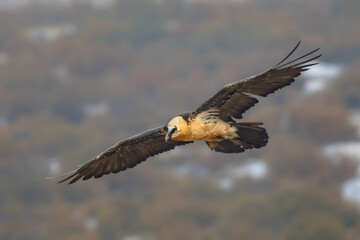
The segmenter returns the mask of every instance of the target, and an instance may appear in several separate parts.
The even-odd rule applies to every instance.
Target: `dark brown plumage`
[[[86,180],[92,177],[97,178],[110,173],[117,173],[136,166],[138,164],[146,160],[147,158],[172,149],[178,146],[187,144],[192,142],[177,142],[173,141],[165,142],[164,139],[167,132],[165,126],[157,128],[152,129],[119,142],[99,155],[95,158],[82,166],[68,177],[60,181],[60,183],[71,179],[70,184],[75,182],[81,179]]]
[[[279,63],[274,67],[264,73],[241,80],[231,84],[227,85],[193,112],[181,114],[174,118],[165,126],[150,130],[143,133],[124,140],[116,144],[87,163],[72,172],[67,174],[69,176],[59,182],[70,180],[70,184],[75,182],[81,179],[86,180],[92,177],[97,178],[110,173],[116,173],[131,168],[144,161],[149,157],[172,149],[178,146],[187,144],[197,140],[205,140],[207,144],[212,150],[227,153],[237,153],[245,151],[246,149],[259,148],[265,146],[268,141],[268,136],[265,129],[259,126],[263,123],[254,122],[248,123],[236,122],[236,119],[241,119],[244,112],[245,112],[259,101],[253,95],[264,97],[271,93],[292,83],[296,77],[317,63],[308,63],[322,56],[321,54],[308,58],[307,57],[317,52],[319,48],[293,60],[288,62],[285,61],[293,54],[300,44],[300,41],[293,50]]]
[[[300,44],[300,41],[296,46],[284,59],[271,69],[261,74],[244,79],[227,85],[199,107],[194,113],[197,114],[212,108],[216,108],[220,110],[220,118],[226,121],[232,121],[231,117],[238,119],[242,119],[242,114],[257,103],[258,103],[258,100],[250,95],[255,95],[265,97],[269,94],[274,92],[279,89],[289,85],[294,82],[294,78],[298,76],[305,71],[311,66],[315,65],[318,63],[306,64],[320,57],[321,54],[292,65],[290,64],[303,59],[308,56],[318,51],[321,48],[318,48],[313,51],[285,64],[281,64],[285,61],[293,54]]]

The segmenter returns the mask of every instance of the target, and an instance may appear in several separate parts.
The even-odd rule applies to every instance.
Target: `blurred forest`
[[[358,160],[355,156],[324,154],[324,147],[341,142],[360,142],[356,124],[349,117],[360,108],[360,32],[357,25],[360,21],[360,0],[287,0],[218,1],[212,0],[118,0],[104,4],[87,1],[36,1],[10,8],[0,7],[0,238],[8,240],[32,239],[73,240],[117,239],[132,240],[165,239],[205,239],[302,240],[307,239],[354,240],[360,237],[360,218],[359,203],[345,199],[342,193],[345,182],[357,175]],[[319,65],[334,64],[341,66],[341,72],[321,89],[314,92],[304,91],[317,67],[298,79],[294,84],[271,95],[247,112],[245,120],[263,121],[271,139],[266,147],[241,154],[224,154],[211,152],[203,142],[181,147],[174,151],[151,158],[133,169],[69,186],[46,178],[64,173],[89,160],[119,140],[164,124],[174,115],[194,109],[224,85],[269,69],[285,56],[300,39],[302,44],[297,52],[298,56],[319,47],[324,54]]]

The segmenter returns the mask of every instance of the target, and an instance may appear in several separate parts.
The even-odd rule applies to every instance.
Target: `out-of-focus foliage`
[[[334,163],[323,155],[322,148],[327,143],[355,138],[355,130],[348,121],[348,109],[360,107],[359,57],[360,53],[360,32],[355,28],[360,19],[359,0],[339,1],[308,0],[304,1],[265,0],[245,1],[191,1],[173,0],[151,1],[118,0],[108,7],[96,8],[82,2],[66,6],[39,3],[9,10],[0,10],[0,239],[65,239],[69,240],[122,239],[127,236],[136,239],[255,239],[264,240],[331,239],[357,239],[360,233],[360,211],[340,198],[340,187],[343,182],[355,174],[355,163],[346,160]],[[224,85],[239,79],[268,69],[284,56],[299,39],[303,41],[299,55],[320,46],[324,55],[321,60],[344,65],[344,73],[324,91],[313,95],[302,94],[302,77],[293,85],[269,97],[247,113],[245,120],[263,121],[270,135],[270,142],[265,148],[232,155],[213,153],[202,144],[182,147],[177,151],[152,158],[133,169],[114,175],[69,186],[57,185],[46,177],[64,172],[92,158],[118,140],[152,127],[160,126],[177,113],[193,109]],[[215,181],[226,164],[237,164],[249,158],[265,159],[269,167],[267,176],[260,180],[245,179],[237,182],[231,191],[221,191]],[[174,169],[189,162],[202,167],[199,172],[183,176],[174,174]],[[60,28],[60,35],[53,37]]]

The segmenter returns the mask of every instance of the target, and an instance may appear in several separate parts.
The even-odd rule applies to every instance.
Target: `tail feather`
[[[263,123],[253,122],[247,123],[233,123],[232,126],[236,126],[237,130],[238,137],[234,139],[225,139],[221,141],[206,141],[207,145],[213,150],[218,152],[231,153],[236,153],[243,152],[247,149],[260,148],[266,145],[268,141],[268,135],[265,128],[259,127]]]
[[[265,128],[260,127],[258,126],[262,124],[260,123],[236,123],[232,124],[237,128],[238,139],[251,145],[256,148],[260,148],[266,145],[268,141],[268,135]]]

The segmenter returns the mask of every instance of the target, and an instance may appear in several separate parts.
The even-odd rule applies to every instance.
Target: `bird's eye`
[[[171,127],[170,130],[168,128],[169,133],[172,134],[179,132],[178,131],[177,127],[175,126],[173,127]]]

